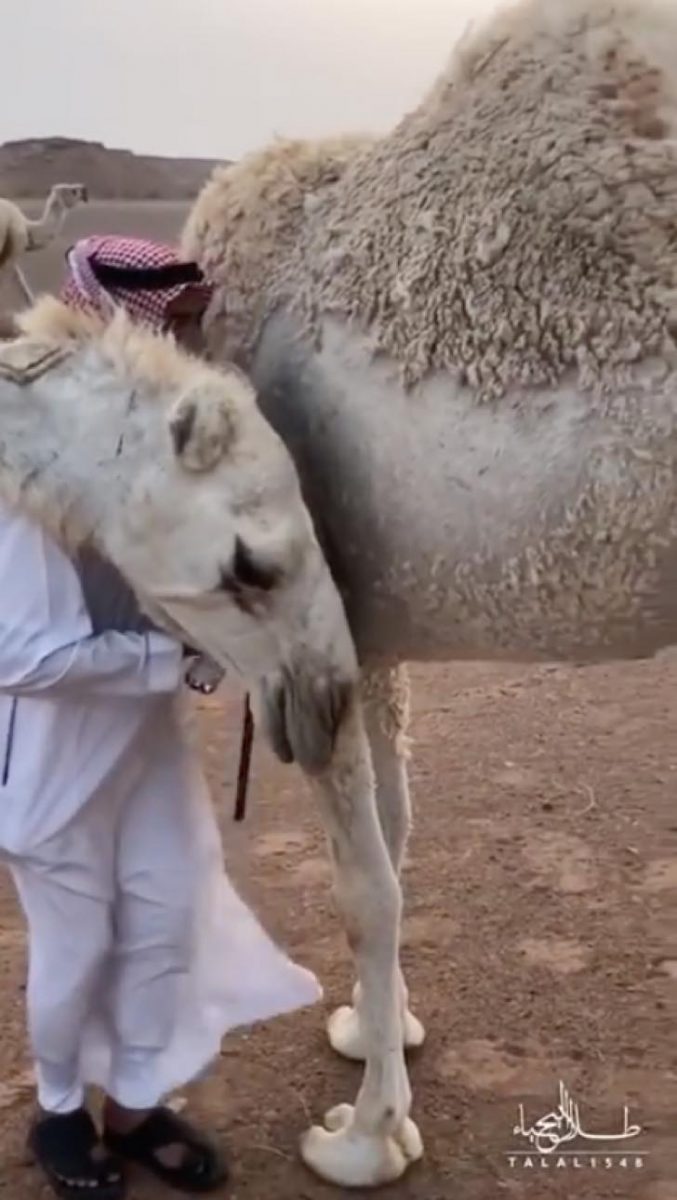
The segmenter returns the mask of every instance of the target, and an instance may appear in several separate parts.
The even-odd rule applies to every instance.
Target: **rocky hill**
[[[12,198],[43,198],[55,182],[81,182],[87,185],[91,199],[148,201],[152,200],[179,201],[193,199],[215,164],[214,160],[139,155],[127,150],[110,148],[100,143],[60,137],[49,137],[7,142],[0,146],[0,195]]]

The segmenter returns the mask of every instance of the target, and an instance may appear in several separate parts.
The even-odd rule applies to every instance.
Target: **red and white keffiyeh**
[[[67,253],[68,275],[60,294],[62,301],[72,307],[94,311],[103,316],[111,316],[117,307],[123,307],[134,320],[159,329],[165,327],[168,306],[188,288],[203,293],[206,304],[211,296],[211,289],[195,265],[185,263],[171,246],[147,239],[110,235],[96,235],[78,240]],[[129,274],[131,287],[102,282],[99,275],[106,279],[106,268],[121,269]],[[172,268],[180,274],[182,270],[193,277],[181,282],[171,282]],[[153,272],[158,270],[157,279],[153,280]],[[138,279],[133,281],[134,272],[138,272]],[[164,286],[163,279],[170,280]]]

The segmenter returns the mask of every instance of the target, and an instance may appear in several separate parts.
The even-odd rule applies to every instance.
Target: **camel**
[[[24,253],[44,248],[57,237],[63,228],[68,212],[88,200],[88,191],[84,185],[60,183],[52,187],[40,218],[35,220],[28,219],[20,208],[8,199],[0,198],[0,271],[11,263],[25,300],[30,304],[33,298],[31,291],[17,261]]]
[[[334,1050],[367,1063],[356,1106],[341,1105],[302,1140],[302,1157],[319,1175],[347,1187],[394,1180],[423,1150],[410,1116],[411,1095],[403,1050],[424,1040],[398,967],[399,877],[410,821],[407,769],[408,661],[488,660],[594,662],[649,656],[677,642],[677,141],[677,15],[665,0],[522,0],[466,35],[422,104],[382,138],[329,143],[282,141],[217,170],[196,201],[183,232],[182,247],[218,285],[204,325],[206,355],[239,363],[253,380],[261,410],[292,454],[326,559],[342,594],[362,673],[362,721],[355,724],[352,747],[315,783],[318,797],[350,814],[351,828],[377,808],[382,833],[377,852],[357,844],[349,864],[340,841],[329,847],[359,975],[352,1004],[331,1015],[327,1032]],[[276,751],[287,761],[293,756],[275,732],[275,706],[263,685]]]

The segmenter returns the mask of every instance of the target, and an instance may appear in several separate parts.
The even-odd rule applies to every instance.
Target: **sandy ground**
[[[387,1193],[398,1200],[550,1200],[677,1200],[677,1052],[675,1047],[677,958],[677,818],[674,808],[677,762],[675,685],[677,659],[588,670],[471,665],[416,670],[413,781],[417,818],[405,879],[407,904],[403,951],[414,1007],[428,1026],[428,1044],[411,1059],[415,1114],[426,1140],[427,1159]],[[355,1093],[360,1069],[333,1056],[322,1033],[325,1013],[348,997],[351,966],[332,904],[322,836],[309,793],[297,771],[280,766],[257,744],[249,816],[242,827],[232,824],[231,811],[239,732],[239,698],[226,696],[200,704],[199,718],[206,760],[232,872],[266,924],[298,959],[317,971],[326,987],[326,1004],[227,1039],[218,1071],[189,1094],[192,1108],[221,1137],[233,1160],[234,1179],[229,1193],[241,1200],[322,1200],[338,1193],[316,1182],[297,1160],[296,1143],[309,1118]],[[2,997],[0,1012],[0,1194],[26,1200],[40,1193],[39,1177],[22,1163],[22,1136],[32,1103],[23,1022],[24,937],[10,889],[4,882],[0,894]],[[579,1104],[585,1132],[620,1133],[625,1104],[642,1133],[628,1142],[573,1142],[579,1153],[563,1167],[511,1165],[508,1154],[527,1145],[512,1133],[523,1103],[527,1125],[555,1108],[561,1079]],[[142,1200],[160,1195],[160,1188],[141,1179],[132,1194]],[[601,1155],[595,1169],[584,1156],[592,1149]],[[621,1148],[608,1168],[601,1154]]]
[[[551,1200],[677,1200],[677,815],[674,804],[677,777],[677,658],[667,656],[654,662],[588,670],[467,665],[416,670],[413,781],[417,818],[405,879],[407,907],[403,952],[414,1007],[428,1027],[428,1045],[411,1059],[415,1114],[426,1140],[426,1159],[387,1193],[397,1200]],[[189,1095],[193,1110],[214,1128],[232,1156],[234,1177],[229,1194],[241,1200],[326,1200],[339,1193],[316,1182],[298,1162],[298,1133],[333,1103],[354,1097],[360,1069],[333,1056],[323,1034],[324,1013],[347,998],[352,980],[350,964],[331,899],[321,831],[304,783],[295,770],[282,768],[257,746],[249,819],[236,827],[230,818],[239,733],[239,700],[227,695],[199,706],[205,759],[224,827],[225,850],[233,873],[269,928],[323,978],[327,1004],[226,1040],[219,1069]],[[0,1195],[25,1200],[41,1194],[40,1178],[23,1163],[22,1138],[32,1101],[23,1016],[24,934],[10,888],[0,879],[1,1006],[0,1011]],[[621,1131],[625,1104],[642,1133],[633,1140],[595,1143],[578,1138],[563,1168],[508,1158],[527,1144],[513,1132],[522,1103],[527,1124],[555,1108],[561,1079],[580,1106],[582,1127],[589,1133]],[[182,217],[179,205],[94,205],[78,214],[62,247],[25,265],[34,285],[53,284],[63,248],[79,231],[117,229],[172,237]],[[140,1179],[132,1193],[141,1200],[161,1195],[160,1189]],[[586,1158],[590,1150],[600,1153],[596,1168]]]

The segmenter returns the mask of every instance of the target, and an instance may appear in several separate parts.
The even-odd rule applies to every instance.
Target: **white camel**
[[[318,782],[321,799],[346,815],[352,858],[343,839],[330,844],[360,983],[352,1003],[329,1019],[330,1043],[348,1057],[366,1058],[366,1073],[355,1107],[340,1106],[301,1143],[305,1161],[330,1181],[358,1186],[395,1179],[422,1148],[409,1116],[410,1092],[402,1045],[421,1042],[424,1030],[410,1014],[398,967],[399,875],[410,820],[405,745],[408,694],[403,662],[454,659],[597,660],[650,656],[677,638],[677,13],[662,0],[525,0],[465,39],[425,101],[388,136],[363,145],[282,143],[216,173],[193,207],[182,243],[219,285],[205,328],[208,353],[236,360],[250,372],[263,412],[290,449],[328,562],[343,594],[364,677],[364,728],[356,721],[352,746]],[[373,812],[371,767],[383,840],[362,845],[355,828]],[[273,696],[267,704],[275,748],[289,760]]]
[[[32,294],[18,262],[24,253],[44,248],[52,242],[63,229],[68,212],[88,200],[88,191],[84,185],[60,183],[52,187],[40,218],[33,220],[27,217],[15,203],[5,198],[0,198],[0,271],[11,264],[25,300],[30,303],[32,299]]]
[[[109,324],[46,297],[17,319],[22,335],[0,346],[0,495],[40,521],[69,549],[90,541],[121,571],[157,623],[191,641],[224,668],[229,666],[246,680],[276,674],[284,716],[284,735],[308,771],[324,770],[332,754],[338,727],[349,712],[358,668],[342,605],[320,550],[290,455],[258,410],[253,391],[240,371],[213,368],[180,351],[172,339],[135,326],[123,312]]]

